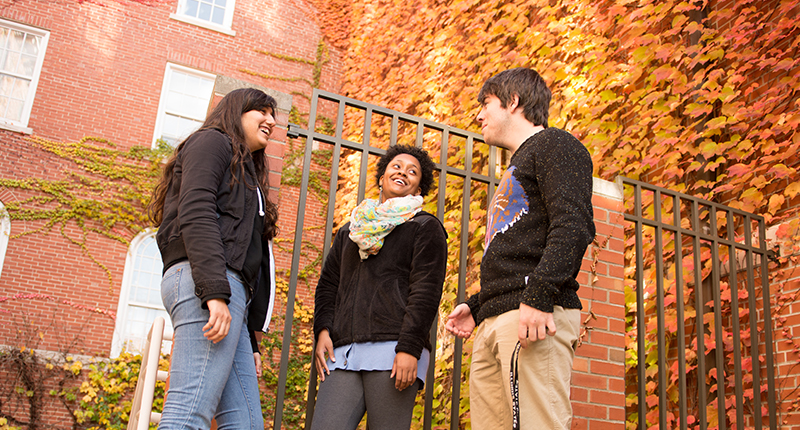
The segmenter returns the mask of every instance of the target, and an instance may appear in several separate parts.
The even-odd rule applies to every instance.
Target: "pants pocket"
[[[178,302],[180,293],[180,285],[183,274],[188,269],[188,264],[184,268],[182,263],[179,263],[169,269],[164,275],[161,282],[161,288],[162,302],[166,311],[171,315]]]

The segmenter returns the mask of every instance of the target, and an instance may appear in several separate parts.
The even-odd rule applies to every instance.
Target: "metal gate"
[[[639,428],[709,428],[709,405],[719,404],[718,395],[733,405],[731,414],[720,413],[717,428],[763,428],[761,414],[746,411],[760,411],[766,404],[768,428],[777,429],[773,347],[767,259],[771,256],[766,247],[764,218],[743,211],[623,177],[622,182],[633,205],[623,218],[635,227],[635,246],[630,263],[635,265],[635,274],[628,288],[636,296],[635,311],[630,312],[631,328],[637,333],[636,369],[625,381],[633,379],[638,406],[627,414],[636,413]],[[498,183],[498,152],[486,146],[480,135],[317,89],[313,90],[307,129],[290,123],[288,136],[302,140],[304,150],[284,329],[275,405],[274,428],[281,428],[300,262],[305,216],[308,202],[313,150],[320,145],[331,147],[322,259],[326,257],[332,239],[337,190],[340,186],[338,170],[343,152],[359,156],[357,202],[366,195],[370,157],[382,156],[389,145],[408,142],[436,154],[435,215],[442,221],[445,213],[445,189],[460,188],[460,217],[453,229],[459,233],[450,237],[450,249],[457,253],[452,269],[457,271],[457,303],[464,300],[468,277],[470,242],[477,232],[469,232],[469,220],[487,206]],[[430,430],[438,327],[433,323],[431,357],[426,387],[423,428]],[[450,429],[459,428],[461,378],[455,376],[450,387]],[[306,412],[306,425],[312,421],[317,377],[312,363]],[[647,369],[646,330],[655,326],[655,364]],[[454,339],[452,375],[461,375],[462,340]],[[652,380],[658,399],[656,407],[647,406],[647,385]],[[759,363],[750,380],[743,381],[743,365],[746,361]],[[379,116],[384,122],[382,138],[373,137],[373,125]],[[677,392],[668,391],[667,379],[677,379]],[[461,159],[454,155],[454,150],[464,150]],[[435,135],[435,144],[427,143],[430,135]]]
[[[767,250],[764,217],[623,177],[626,199],[634,199],[623,219],[635,226],[635,284],[636,310],[628,313],[631,323],[628,331],[635,330],[637,338],[636,373],[626,375],[626,385],[632,392],[635,386],[638,410],[627,410],[628,418],[638,415],[638,428],[714,428],[714,408],[716,404],[718,429],[736,428],[777,429],[774,365],[768,267],[771,251]],[[648,367],[648,354],[654,352],[643,333],[656,331],[657,361]],[[746,362],[753,366],[752,381],[743,379]],[[646,403],[649,384],[651,396],[657,392],[657,406]],[[764,405],[769,417],[761,415]]]
[[[383,155],[387,147],[401,142],[427,149],[436,165],[435,174],[437,180],[430,194],[436,197],[436,215],[442,222],[445,209],[445,190],[463,181],[460,222],[458,246],[454,246],[452,233],[449,240],[451,252],[458,252],[458,274],[457,303],[464,301],[467,273],[468,243],[472,234],[467,227],[472,214],[470,208],[476,186],[486,190],[482,205],[486,208],[499,181],[496,174],[497,151],[488,147],[480,135],[424,119],[320,90],[315,89],[312,96],[307,130],[295,124],[289,124],[289,137],[305,139],[295,238],[294,245],[301,243],[307,204],[313,149],[320,144],[329,145],[332,150],[332,166],[328,185],[327,218],[325,225],[323,262],[332,240],[337,187],[339,186],[338,168],[342,151],[360,152],[360,172],[357,187],[357,202],[365,197],[370,157]],[[291,328],[288,322],[285,327],[275,415],[275,428],[280,428],[284,401]],[[430,429],[434,380],[437,326],[436,321],[431,332],[432,350],[425,393],[424,429]],[[289,286],[286,321],[291,322],[293,317],[294,299],[297,289],[301,246],[294,246]],[[457,429],[459,424],[460,378],[456,377],[452,380],[451,429]],[[317,375],[312,362],[305,424],[310,424],[313,414]],[[453,375],[461,375],[462,342],[457,338],[453,358]],[[384,124],[384,139],[374,143],[373,128],[378,119]],[[454,162],[454,153],[462,149],[465,157]],[[329,126],[327,132],[321,132],[318,127],[321,122]],[[325,114],[336,117],[331,122]],[[348,139],[351,134],[360,137]]]

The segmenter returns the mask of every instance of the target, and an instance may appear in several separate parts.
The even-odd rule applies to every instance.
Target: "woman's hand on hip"
[[[258,352],[254,352],[253,355],[254,355],[254,359],[256,371],[256,374],[257,378],[261,378],[262,374],[262,365],[261,354]]]
[[[224,299],[209,299],[206,303],[210,313],[209,322],[202,328],[205,337],[214,343],[217,343],[226,337],[230,329],[231,317],[228,307]]]
[[[417,376],[417,358],[405,352],[398,352],[396,355],[394,360],[390,377],[395,379],[395,387],[401,391],[413,384]]]
[[[321,380],[324,381],[326,374],[329,375],[330,371],[327,365],[325,354],[327,353],[333,363],[336,361],[334,356],[333,345],[329,332],[326,328],[319,332],[315,353],[315,364]]]

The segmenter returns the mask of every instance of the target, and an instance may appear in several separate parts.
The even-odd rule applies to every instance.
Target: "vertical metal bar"
[[[681,197],[676,193],[673,197],[673,222],[676,228],[674,239],[675,259],[675,269],[677,312],[677,323],[678,329],[677,334],[678,352],[677,356],[678,366],[679,394],[678,392],[679,412],[679,425],[682,430],[687,430],[688,419],[686,399],[686,324],[684,308],[683,255],[683,238],[681,230]]]
[[[322,259],[323,265],[329,252],[332,241],[332,228],[336,201],[335,196],[338,185],[338,171],[341,149],[341,139],[336,139],[334,145],[331,166],[328,194],[328,199],[324,240],[322,248],[323,254]],[[316,338],[312,345],[312,360],[307,399],[306,416],[304,428],[309,428],[313,420],[317,389],[317,379],[318,375],[313,360],[313,355],[316,348]],[[337,121],[337,127],[336,136],[341,137],[342,130]],[[365,127],[368,127],[367,119],[369,116],[365,114]],[[315,90],[314,96],[316,101],[317,94]],[[298,211],[298,214],[304,213]]]
[[[699,205],[697,199],[692,199],[692,225],[695,232],[693,240],[694,269],[695,301],[695,315],[698,372],[697,382],[698,388],[698,419],[701,430],[706,430],[708,426],[707,413],[706,408],[708,387],[706,383],[706,362],[705,339],[705,324],[703,316],[705,312],[705,301],[703,295],[702,262],[702,250],[700,236],[702,229],[700,222]]]
[[[487,192],[487,208],[490,205],[494,194],[497,183],[496,160],[497,154],[500,149],[497,147],[489,146],[489,177],[490,183]]]
[[[738,268],[737,259],[737,253],[738,249],[735,245],[735,229],[732,210],[728,210],[726,218],[727,226],[729,261],[729,273],[728,280],[731,297],[733,350],[735,383],[734,389],[736,401],[736,411],[737,429],[744,430],[744,403],[742,382],[741,349],[740,343],[741,339],[740,329],[738,293],[739,289],[737,278],[737,272]]]
[[[718,231],[716,223],[716,207],[711,205],[710,209],[709,218],[713,239],[711,246],[712,258],[712,271],[711,275],[712,283],[712,293],[714,304],[715,338],[716,374],[718,419],[718,430],[724,430],[727,428],[725,369],[724,356],[723,328],[722,324],[721,305],[721,298],[719,256],[719,242]]]
[[[760,380],[761,376],[758,344],[760,340],[760,336],[758,332],[758,328],[757,307],[755,293],[754,263],[753,259],[754,255],[752,251],[752,221],[750,216],[746,216],[744,229],[746,250],[746,261],[745,259],[746,271],[749,311],[750,335],[750,350],[752,374],[753,379],[752,392],[753,411],[755,411],[754,422],[755,430],[762,430]],[[760,256],[761,260],[766,256]]]
[[[658,355],[657,359],[658,367],[657,371],[658,381],[659,403],[659,428],[667,428],[666,418],[668,409],[666,388],[667,382],[667,376],[666,351],[667,347],[666,336],[664,298],[665,294],[664,277],[663,229],[661,223],[661,191],[656,189],[653,196],[653,208],[655,225],[655,245],[654,256],[656,268],[656,314],[658,331],[657,334],[657,347]],[[643,334],[639,332],[639,337]]]
[[[643,266],[642,207],[641,185],[636,184],[634,189],[636,225],[635,232],[636,278],[636,302],[637,313],[636,317],[637,325],[637,357],[638,388],[638,428],[642,430],[646,429],[646,393],[645,388],[647,380],[645,370],[646,363],[645,346],[645,338],[646,328],[644,320],[645,318],[643,289],[644,291]]]
[[[276,398],[276,406],[274,414],[274,428],[280,429],[281,427],[289,360],[289,354],[291,347],[291,334],[293,323],[294,304],[297,286],[304,220],[305,207],[307,199],[312,150],[311,138],[306,138],[300,193],[298,204],[298,216],[296,220],[294,244],[289,285],[285,317],[278,385],[278,392]],[[309,128],[313,128],[316,119],[317,107],[317,97],[313,97],[310,109],[309,120]]]
[[[460,303],[465,300],[466,278],[466,269],[468,261],[469,227],[469,210],[464,208],[469,208],[469,189],[470,183],[469,178],[465,178],[463,188],[461,222],[461,235],[459,255],[460,262],[459,268],[457,302]],[[455,342],[453,371],[452,374],[453,382],[451,402],[451,430],[455,430],[459,429],[460,419],[460,398],[462,367],[462,361],[463,341],[458,337]]]
[[[472,136],[467,136],[465,154],[465,171],[466,175],[464,179],[461,212],[461,245],[460,256],[459,285],[458,292],[459,298],[458,303],[462,301],[465,294],[466,284],[466,268],[468,263],[469,249],[469,221],[471,218],[471,208],[470,208],[472,185],[472,161],[474,150],[474,140]],[[458,369],[457,373],[454,360],[453,383],[454,390],[451,400],[451,430],[456,430],[460,428],[460,405],[461,396],[460,388],[462,363],[461,354],[463,346],[459,338],[456,347],[458,362]],[[442,159],[446,160],[448,151],[443,151]]]
[[[439,315],[437,313],[437,317],[431,329],[431,344],[432,346],[431,357],[427,375],[428,384],[426,384],[423,421],[423,430],[430,430],[432,426],[433,403],[436,357],[438,338],[437,339]],[[445,128],[442,132],[442,140],[440,148],[439,171],[437,199],[437,217],[444,223],[445,205],[446,174],[442,166],[446,166],[446,158],[449,133],[449,129]]]
[[[769,285],[765,226],[763,218],[759,219],[759,248],[762,254],[761,263],[762,305],[763,306],[766,361],[767,382],[768,384],[767,391],[769,413],[770,430],[777,430],[777,409],[775,393],[775,385],[773,349],[772,332],[771,304],[770,301],[771,297]]]

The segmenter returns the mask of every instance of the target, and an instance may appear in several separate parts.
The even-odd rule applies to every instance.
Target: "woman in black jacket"
[[[220,428],[264,430],[257,379],[261,366],[254,331],[267,331],[274,293],[274,264],[271,255],[271,241],[276,233],[277,208],[268,200],[268,167],[264,152],[275,123],[275,99],[259,90],[241,88],[226,95],[214,109],[200,128],[179,145],[166,165],[149,207],[151,218],[159,228],[157,239],[163,262],[162,299],[173,323],[174,341],[170,369],[170,386],[158,429],[209,428],[213,417]]]
[[[353,211],[349,222],[338,231],[324,265],[315,294],[314,330],[316,338],[315,364],[321,378],[311,429],[355,429],[366,411],[369,429],[409,429],[417,391],[422,388],[429,363],[430,330],[438,309],[446,270],[447,250],[446,233],[438,218],[421,210],[423,199],[432,186],[434,164],[424,150],[409,146],[398,145],[390,148],[378,163],[376,178],[380,189],[380,199],[365,199]]]

